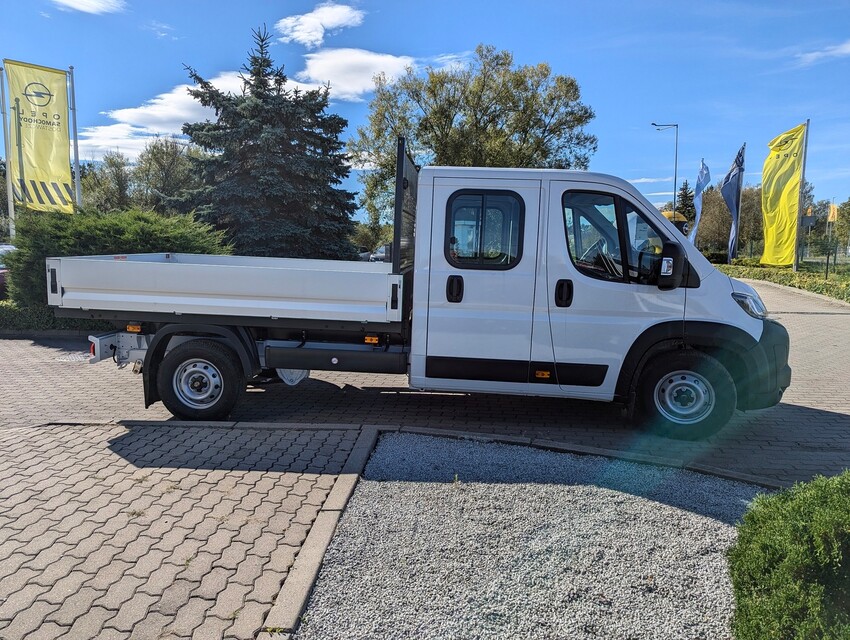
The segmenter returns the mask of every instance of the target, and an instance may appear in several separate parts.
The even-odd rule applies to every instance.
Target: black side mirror
[[[686,259],[686,255],[683,248],[679,243],[668,241],[663,246],[661,257],[660,271],[658,281],[658,288],[661,290],[672,290],[681,287]]]

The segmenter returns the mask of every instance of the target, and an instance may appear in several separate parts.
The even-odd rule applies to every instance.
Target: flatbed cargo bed
[[[318,320],[369,323],[396,323],[402,320],[402,276],[393,273],[393,264],[348,261],[161,253],[51,258],[47,260],[48,302],[62,316],[62,311],[138,313],[144,315],[165,313],[178,316],[207,316],[264,319]]]

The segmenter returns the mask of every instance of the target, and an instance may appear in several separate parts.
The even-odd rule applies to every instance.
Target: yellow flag
[[[70,145],[67,76],[65,71],[12,61],[4,60],[10,91],[10,155],[6,163],[11,172],[14,200],[29,209],[44,211],[55,210],[72,213],[74,200],[70,164]]]
[[[838,205],[834,204],[829,204],[829,212],[827,222],[837,222]]]
[[[774,138],[769,144],[770,152],[764,164],[762,182],[762,209],[764,221],[765,248],[760,263],[765,264],[783,266],[794,264],[797,233],[801,174],[803,159],[806,124],[802,124]]]

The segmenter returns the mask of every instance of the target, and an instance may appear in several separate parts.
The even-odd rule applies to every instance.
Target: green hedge
[[[112,324],[102,321],[65,318],[56,318],[52,310],[45,306],[35,307],[20,307],[10,300],[0,300],[0,331],[12,331],[24,333],[31,331],[56,330],[65,331],[73,330],[78,331],[106,332],[112,329]]]
[[[820,477],[775,495],[758,497],[739,525],[739,538],[728,554],[736,605],[732,629],[737,640],[762,640],[767,638],[807,640],[850,639],[850,470],[833,478]]]
[[[823,274],[807,272],[795,272],[788,268],[770,268],[749,266],[727,265],[714,265],[717,269],[733,277],[768,281],[825,295],[846,302],[850,302],[850,276],[830,274],[829,279],[825,279]]]
[[[211,226],[195,221],[191,215],[165,216],[154,212],[132,210],[104,214],[93,212],[81,212],[69,215],[60,213],[27,213],[18,218],[15,242],[17,250],[7,255],[6,262],[9,272],[9,297],[21,308],[44,308],[46,304],[45,258],[66,256],[166,252],[221,254],[230,253],[230,247],[224,243],[223,233],[215,231]]]

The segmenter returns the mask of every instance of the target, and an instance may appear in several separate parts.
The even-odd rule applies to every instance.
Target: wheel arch
[[[749,392],[752,372],[758,370],[758,364],[750,362],[758,341],[748,333],[734,326],[719,323],[696,321],[673,321],[654,325],[646,330],[634,341],[623,362],[615,389],[615,400],[627,404],[630,413],[634,407],[638,380],[647,363],[661,353],[691,348],[716,358],[727,370],[735,383],[738,394],[738,406],[745,409]]]
[[[200,324],[170,324],[159,328],[146,352],[142,370],[145,404],[146,408],[161,399],[157,387],[157,377],[160,365],[172,338],[176,336],[190,336],[198,338],[215,338],[229,346],[238,356],[244,374],[248,379],[260,371],[259,358],[253,345],[253,340],[246,327],[235,327]]]

